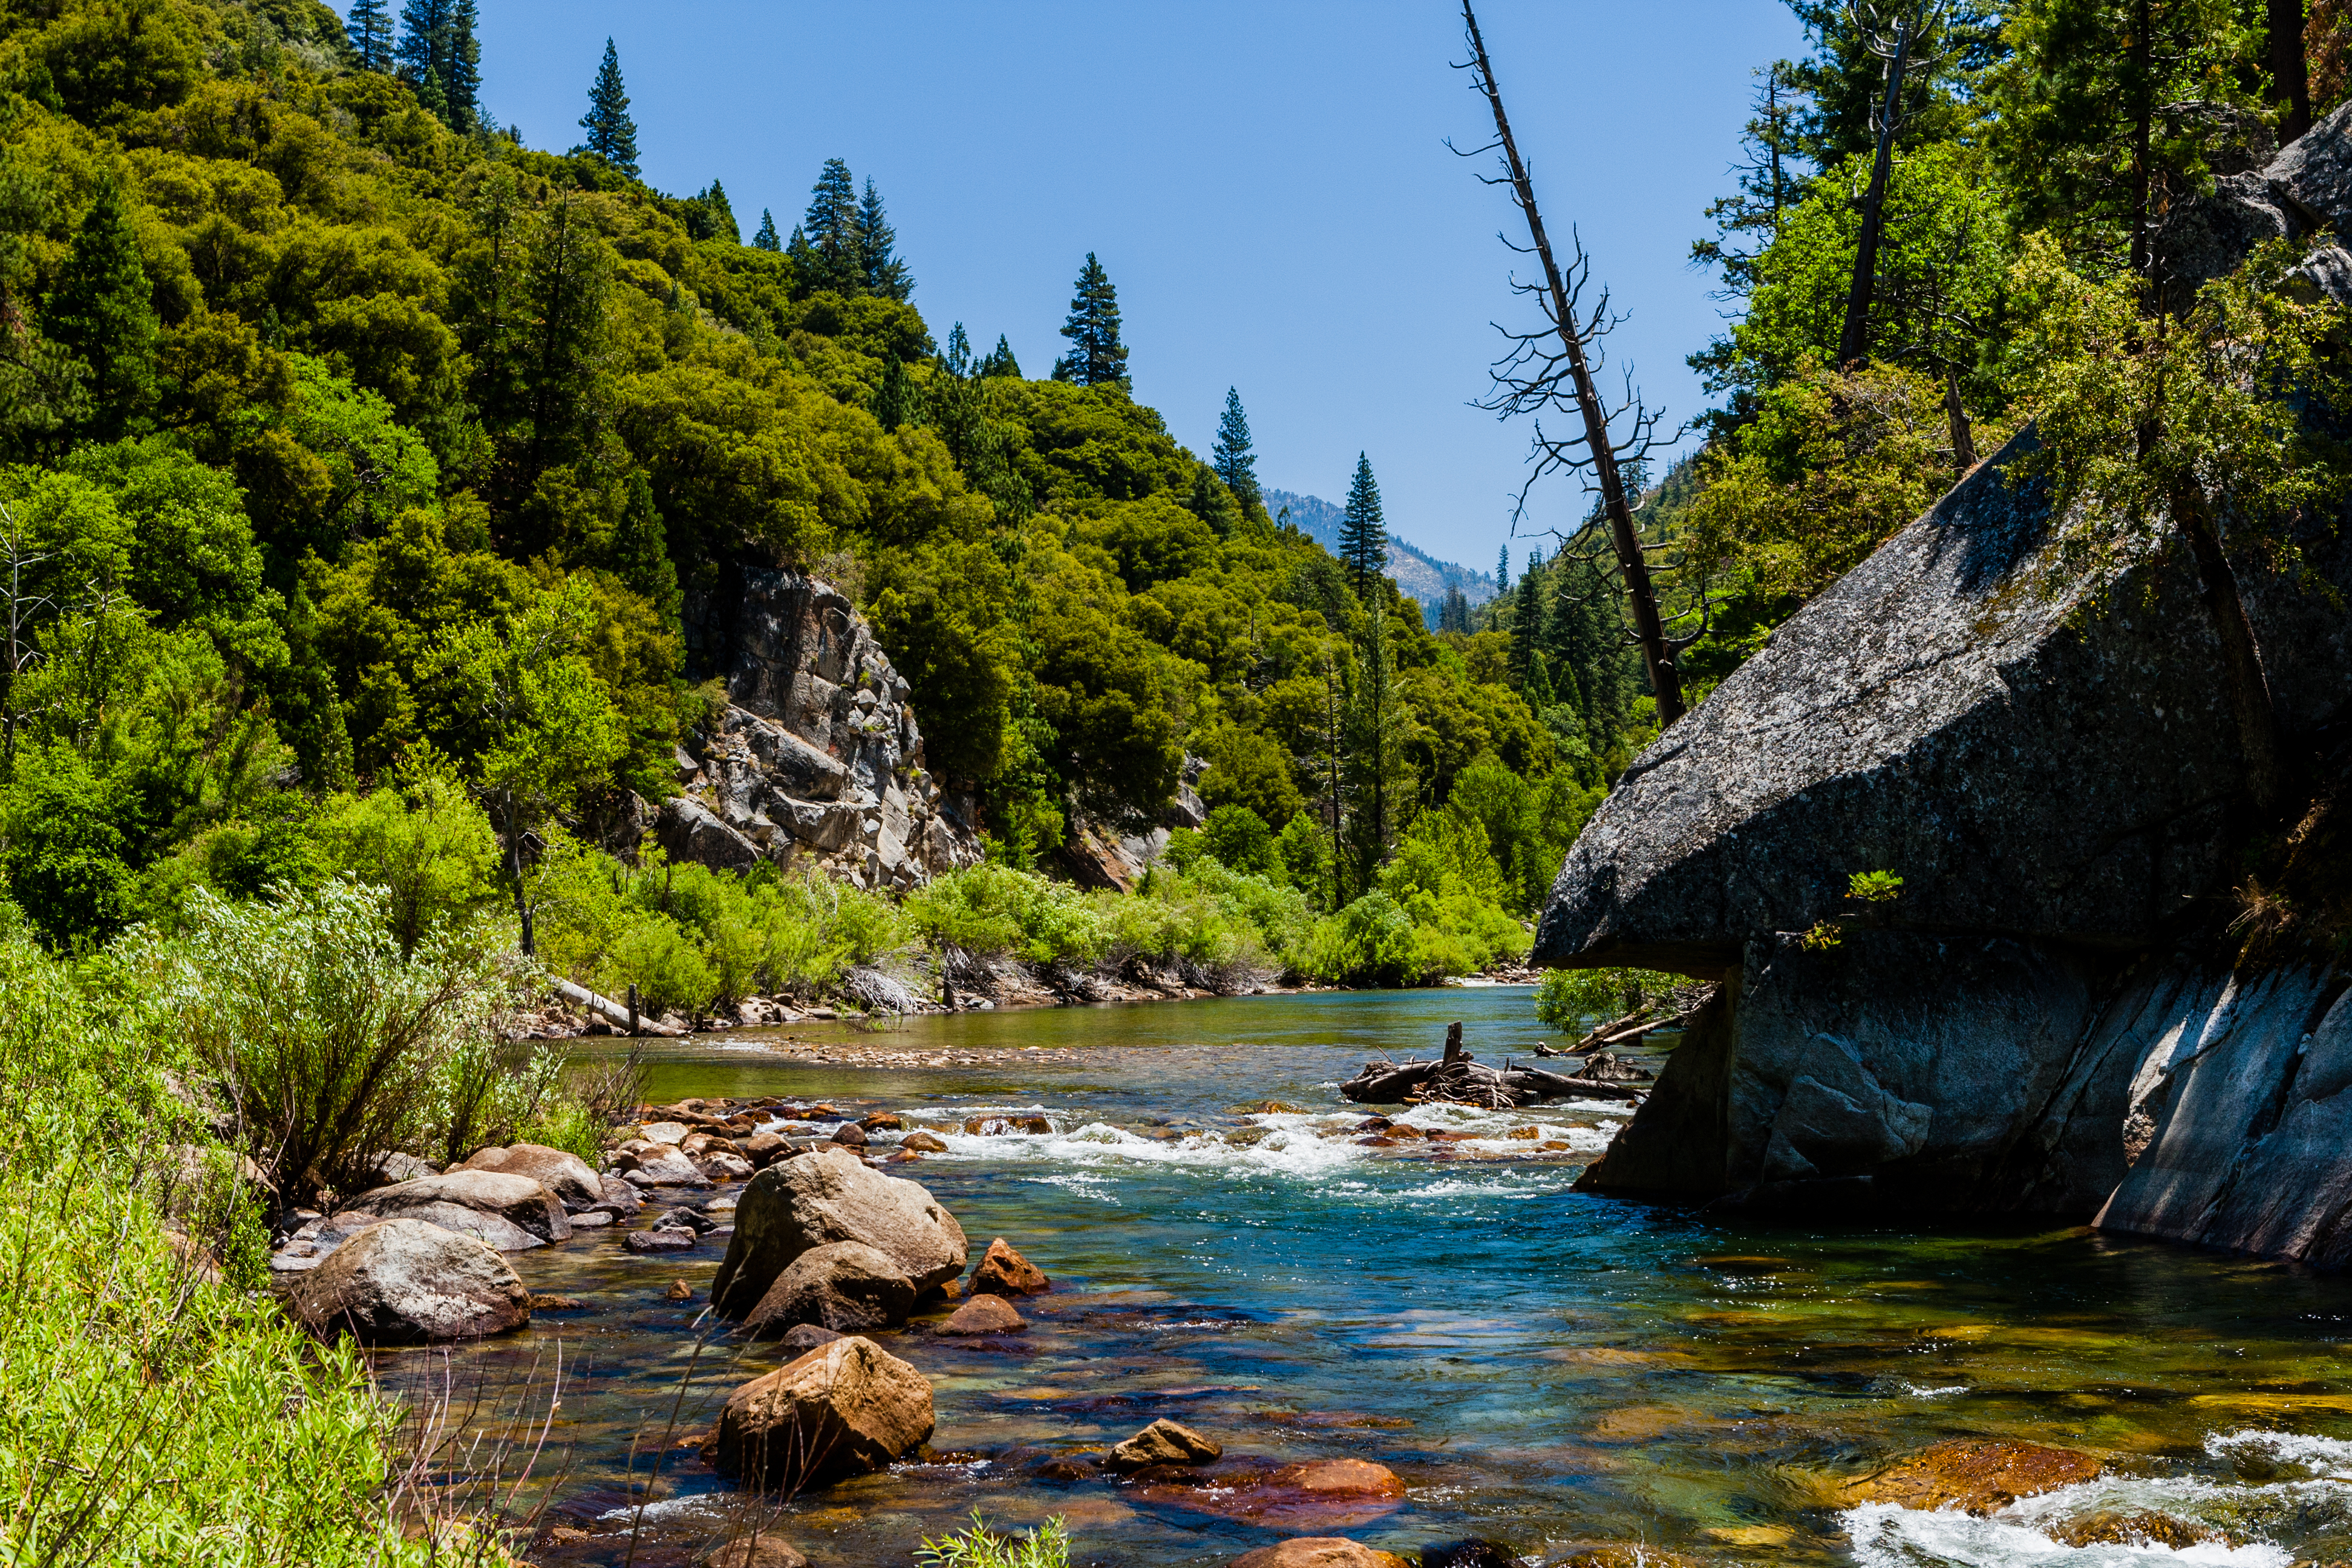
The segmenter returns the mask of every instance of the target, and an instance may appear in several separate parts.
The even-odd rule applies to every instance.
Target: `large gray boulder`
[[[411,1218],[394,1218],[368,1226],[301,1278],[290,1292],[289,1305],[297,1319],[323,1338],[347,1333],[367,1344],[409,1344],[476,1338],[513,1330],[530,1320],[529,1294],[512,1268],[495,1250],[475,1239],[439,1226]]]
[[[1568,856],[1538,928],[1536,959],[1558,966],[1646,966],[1722,979],[1648,1100],[1580,1184],[1588,1190],[1782,1207],[2042,1212],[2282,1256],[2352,1258],[2352,1236],[2336,1239],[2352,1193],[2352,1165],[2317,1157],[2352,1112],[2300,1086],[2295,1043],[2318,1026],[2312,974],[2239,995],[2189,929],[2237,879],[2251,814],[2216,639],[2185,547],[2159,540],[2093,574],[2068,564],[2065,532],[2095,520],[2053,518],[2040,489],[2015,478],[2031,435],[2013,442],[1780,629],[1766,647],[1633,763]],[[2329,519],[2302,539],[2308,576],[2284,577],[2245,551],[2232,559],[2289,747],[2306,754],[2352,713],[2352,619],[2330,595],[2352,586],[2352,533]],[[2213,199],[2252,205],[2201,216],[2216,270],[2234,265],[2245,237],[2352,226],[2352,105],[2254,174],[2233,174]],[[1894,902],[1856,909],[1848,879],[1883,869],[1904,879]],[[2352,281],[2352,258],[2324,252],[2305,272]],[[2210,1037],[2203,1054],[2180,1057],[2178,1041]]]
[[[956,1220],[918,1183],[881,1175],[846,1148],[826,1147],[759,1172],[740,1195],[730,1247],[711,1286],[710,1300],[721,1317],[739,1320],[751,1314],[768,1290],[795,1260],[813,1248],[838,1242],[859,1242],[886,1256],[919,1292],[961,1275],[968,1256],[967,1239]]]
[[[357,1222],[403,1217],[416,1218],[477,1237],[501,1251],[520,1250],[569,1238],[572,1231],[562,1205],[547,1186],[528,1176],[495,1171],[460,1168],[439,1175],[411,1180],[362,1193],[342,1206],[333,1217],[344,1228]]]

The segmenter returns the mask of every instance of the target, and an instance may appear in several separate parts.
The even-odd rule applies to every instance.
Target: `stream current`
[[[656,1044],[649,1099],[769,1095],[899,1113],[950,1147],[888,1173],[919,1181],[961,1221],[975,1256],[1001,1234],[1054,1279],[1053,1292],[1018,1302],[1027,1332],[979,1342],[939,1338],[917,1323],[871,1337],[931,1379],[939,1426],[925,1457],[791,1501],[775,1529],[820,1568],[908,1565],[918,1544],[983,1513],[998,1528],[1066,1519],[1076,1563],[1217,1565],[1284,1536],[1342,1534],[1399,1552],[1475,1536],[1545,1565],[1607,1542],[1643,1548],[1649,1561],[1930,1565],[2232,1563],[2272,1568],[2352,1555],[2352,1282],[2070,1226],[1773,1226],[1572,1194],[1570,1184],[1627,1112],[1602,1101],[1500,1113],[1429,1106],[1407,1120],[1472,1139],[1362,1146],[1335,1086],[1370,1058],[1433,1052],[1454,1019],[1482,1061],[1528,1056],[1544,1036],[1523,986],[1286,996],[925,1017],[882,1035],[809,1024],[783,1032],[868,1063],[793,1058],[756,1030]],[[580,1301],[475,1348],[379,1353],[385,1388],[479,1439],[444,1476],[489,1472],[499,1435],[543,1442],[532,1474],[554,1487],[534,1563],[623,1563],[685,1564],[743,1528],[753,1505],[677,1440],[709,1429],[727,1392],[783,1363],[781,1347],[699,1335],[698,1317],[725,1241],[646,1258],[623,1249],[624,1226],[510,1258],[530,1289]],[[1037,1475],[1055,1457],[1103,1449],[1164,1415],[1222,1441],[1230,1458],[1374,1460],[1404,1479],[1405,1498],[1270,1519],[1223,1517],[1215,1493]],[[2093,1451],[2107,1476],[1982,1518],[1848,1503],[1840,1485],[1889,1458],[1948,1437],[2016,1437]],[[2176,1521],[2186,1530],[2070,1548],[2052,1533],[2097,1513]],[[1046,1117],[1050,1134],[966,1135],[965,1118],[1011,1110]]]

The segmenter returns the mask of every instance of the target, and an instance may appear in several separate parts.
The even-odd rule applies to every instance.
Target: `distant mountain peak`
[[[1402,593],[1421,603],[1425,622],[1433,626],[1448,586],[1458,587],[1473,607],[1492,599],[1498,591],[1493,574],[1439,559],[1391,533],[1389,574]],[[1262,492],[1268,512],[1277,517],[1287,508],[1289,523],[1337,553],[1344,509],[1321,498],[1268,488]]]

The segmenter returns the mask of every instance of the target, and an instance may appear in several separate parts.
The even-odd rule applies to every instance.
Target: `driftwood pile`
[[[1357,1076],[1339,1086],[1342,1096],[1350,1101],[1370,1104],[1460,1103],[1493,1110],[1514,1109],[1564,1097],[1635,1100],[1647,1091],[1628,1080],[1649,1079],[1647,1071],[1622,1064],[1605,1052],[1581,1064],[1580,1072],[1568,1074],[1509,1065],[1500,1069],[1478,1064],[1462,1047],[1462,1026],[1458,1023],[1450,1026],[1444,1056],[1435,1061],[1414,1058],[1400,1064],[1384,1059],[1365,1064]]]

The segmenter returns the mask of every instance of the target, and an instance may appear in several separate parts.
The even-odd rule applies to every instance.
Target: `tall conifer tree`
[[[762,208],[761,226],[751,242],[752,247],[771,252],[781,251],[782,246],[770,210]]]
[[[592,89],[589,109],[579,123],[587,132],[584,149],[599,156],[618,172],[633,177],[639,174],[635,128],[628,111],[630,100],[626,92],[614,41],[608,37],[604,57]]]
[[[88,432],[101,439],[114,439],[138,426],[155,393],[155,345],[158,325],[151,284],[144,271],[119,187],[110,175],[100,181],[96,201],[78,230],[44,308],[45,334],[77,356],[88,369],[92,411]]]
[[[1236,389],[1230,386],[1211,460],[1218,474],[1245,510],[1263,505],[1262,490],[1255,472],[1254,445],[1244,408]]]
[[[390,71],[394,62],[394,20],[386,0],[355,0],[348,16],[345,29],[362,68],[379,72]]]
[[[860,233],[858,201],[855,183],[845,161],[832,157],[823,166],[800,230],[805,240],[805,271],[803,287],[850,296],[859,292],[864,280],[865,257]]]
[[[1369,598],[1374,580],[1385,571],[1388,562],[1387,540],[1379,489],[1367,457],[1360,452],[1359,463],[1350,484],[1340,531],[1340,557],[1349,569],[1351,584],[1360,598]]]
[[[1076,281],[1070,312],[1059,333],[1072,342],[1072,351],[1055,363],[1052,378],[1087,386],[1110,384],[1131,391],[1127,349],[1120,340],[1120,321],[1115,289],[1094,253],[1089,252]]]
[[[910,296],[915,282],[906,264],[895,253],[895,234],[874,181],[869,177],[864,184],[856,226],[862,289],[867,294],[903,302]]]
[[[478,18],[476,0],[454,0],[449,7],[447,45],[441,71],[447,112],[446,121],[455,130],[470,131],[478,122],[479,111],[479,46],[476,32]]]
[[[977,363],[975,374],[982,377],[1006,376],[1020,379],[1023,374],[1005,334],[1002,333],[995,347]]]

